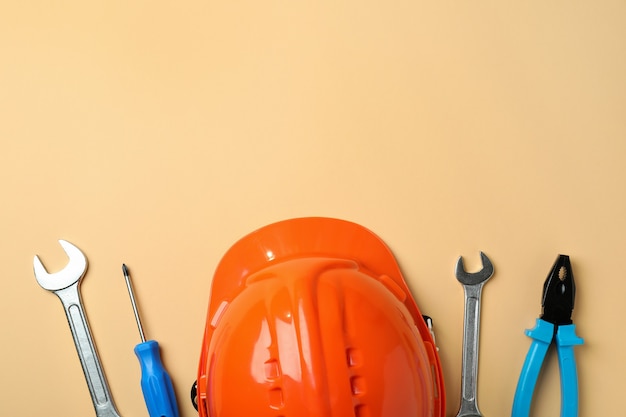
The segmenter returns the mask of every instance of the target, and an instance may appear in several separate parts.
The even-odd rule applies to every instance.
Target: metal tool
[[[559,255],[552,268],[544,284],[542,298],[543,313],[536,321],[536,326],[531,330],[526,330],[526,335],[533,339],[524,363],[517,386],[512,409],[512,417],[527,417],[530,412],[531,402],[538,376],[542,367],[549,346],[554,342],[557,351],[561,382],[561,417],[576,417],[578,413],[578,381],[577,370],[573,346],[583,344],[583,339],[575,334],[575,326],[571,319],[575,298],[575,287],[574,278],[569,257],[565,255]]]
[[[52,274],[48,273],[38,257],[34,256],[34,273],[37,281],[41,287],[56,294],[62,302],[89,389],[97,417],[119,417],[101,365],[95,345],[93,341],[83,306],[79,289],[80,283],[87,269],[87,261],[85,256],[77,247],[66,241],[58,240],[70,260],[68,265],[60,271]]]
[[[462,256],[458,259],[456,267],[456,278],[463,285],[465,298],[462,368],[461,403],[457,417],[482,417],[477,405],[477,379],[479,344],[480,309],[482,289],[486,281],[493,275],[494,269],[492,263],[482,251],[481,256],[483,267],[479,272],[469,273],[465,271]]]
[[[171,379],[164,367],[161,360],[159,344],[154,340],[146,340],[137,307],[129,275],[128,269],[124,263],[122,268],[142,342],[135,347],[134,351],[140,362],[142,376],[141,379],[141,385],[144,398],[150,417],[178,417],[179,413],[176,399]]]

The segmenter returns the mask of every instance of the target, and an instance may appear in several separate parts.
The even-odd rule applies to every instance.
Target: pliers
[[[513,402],[512,417],[528,417],[530,410],[531,402],[538,376],[549,347],[554,342],[557,350],[561,383],[561,417],[576,417],[578,413],[578,378],[573,346],[583,344],[583,339],[575,335],[575,325],[572,321],[571,317],[574,306],[575,294],[575,284],[569,257],[565,255],[559,255],[544,283],[542,301],[543,313],[537,320],[535,328],[525,331],[526,335],[533,339],[527,355],[520,375]]]

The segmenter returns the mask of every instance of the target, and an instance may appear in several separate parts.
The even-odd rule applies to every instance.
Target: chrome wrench
[[[457,417],[483,417],[477,406],[477,379],[479,344],[480,308],[482,289],[486,281],[493,275],[494,269],[492,263],[482,251],[481,256],[483,267],[479,272],[469,273],[465,271],[462,256],[458,259],[456,267],[456,278],[463,285],[465,298],[462,368],[461,403]]]
[[[85,256],[77,247],[66,241],[58,240],[70,260],[68,264],[62,271],[51,274],[47,272],[38,256],[34,256],[34,273],[37,281],[41,287],[56,294],[60,299],[64,308],[87,383],[95,409],[97,417],[120,417],[116,409],[91,334],[81,299],[79,288],[80,283],[87,269],[87,261]]]

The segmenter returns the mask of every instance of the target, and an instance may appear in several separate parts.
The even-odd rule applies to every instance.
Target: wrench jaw
[[[35,278],[41,287],[49,291],[57,291],[68,287],[79,281],[85,275],[87,268],[87,260],[84,254],[75,246],[64,240],[58,240],[63,248],[69,259],[68,265],[60,271],[53,273],[48,273],[41,261],[39,257],[35,255],[33,263]]]
[[[477,285],[482,283],[486,281],[493,275],[494,271],[493,265],[487,256],[481,251],[480,253],[483,267],[480,271],[473,273],[469,273],[465,271],[463,257],[459,257],[458,261],[457,261],[455,274],[457,279],[461,284],[466,285]]]

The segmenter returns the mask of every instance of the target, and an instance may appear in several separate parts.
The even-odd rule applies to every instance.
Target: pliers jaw
[[[575,299],[575,283],[569,256],[565,255],[559,255],[552,268],[544,284],[542,300],[542,307],[543,311],[541,317],[543,320],[553,324],[556,326],[572,324],[571,318]]]

